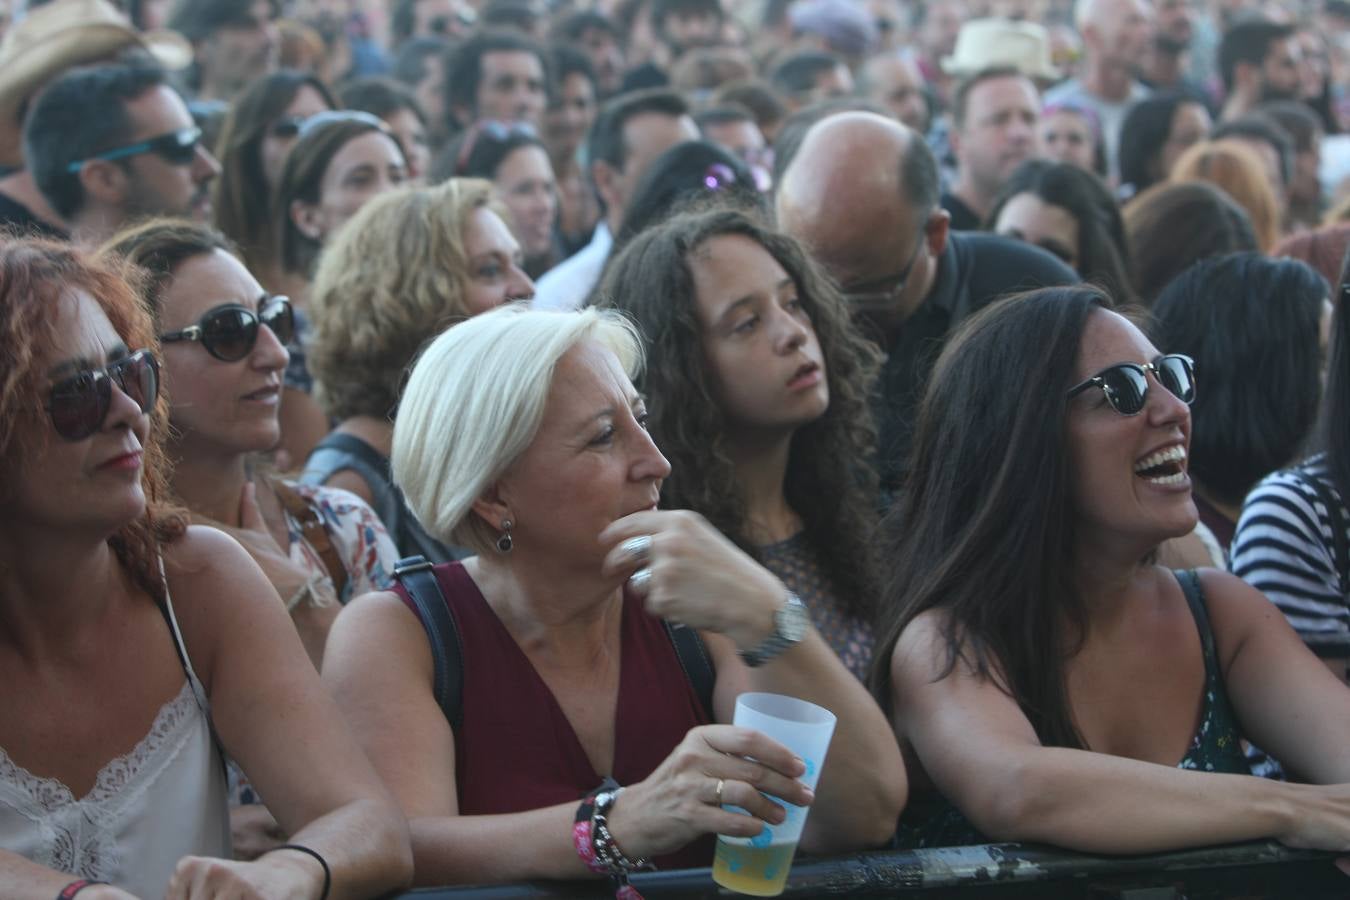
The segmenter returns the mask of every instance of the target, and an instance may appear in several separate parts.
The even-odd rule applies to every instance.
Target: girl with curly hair
[[[649,429],[674,470],[662,485],[662,506],[695,510],[781,578],[807,605],[817,627],[851,671],[862,678],[871,656],[873,606],[879,583],[873,547],[878,488],[870,460],[877,440],[866,398],[879,364],[879,352],[855,332],[841,298],[795,241],[736,209],[684,213],[635,237],[609,267],[597,297],[634,317],[648,342],[648,366],[639,386],[650,403]]]

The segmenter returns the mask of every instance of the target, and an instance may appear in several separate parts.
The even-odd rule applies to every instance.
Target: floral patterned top
[[[1175,572],[1197,626],[1203,651],[1206,679],[1200,723],[1186,753],[1177,765],[1180,769],[1233,774],[1252,774],[1242,747],[1236,719],[1224,686],[1217,650],[1198,575],[1193,569]],[[989,842],[959,810],[939,793],[934,792],[913,800],[902,815],[896,839],[899,846],[906,848],[920,848],[969,845]]]
[[[342,489],[304,484],[287,480],[283,483],[302,497],[321,515],[330,535],[330,539],[349,575],[337,599],[343,604],[362,594],[387,588],[392,581],[392,572],[400,556],[379,518],[367,503],[355,494]],[[303,567],[308,574],[329,578],[329,572],[320,554],[304,537],[300,523],[286,511],[290,559]],[[238,805],[262,802],[241,769],[231,760],[228,767],[230,805]]]
[[[808,544],[802,532],[783,541],[757,548],[764,566],[785,583],[789,590],[796,594],[807,608],[815,627],[852,673],[861,680],[865,680],[872,656],[874,641],[872,629],[863,621],[850,615],[839,598],[829,576]]]
[[[322,517],[329,531],[330,538],[348,573],[348,578],[338,598],[342,604],[364,593],[384,589],[390,584],[394,567],[399,557],[398,552],[380,520],[369,505],[357,495],[342,489],[285,481],[286,485],[306,500]],[[328,571],[320,555],[304,538],[300,523],[287,512],[286,516],[291,560],[301,565],[311,574],[328,575]]]

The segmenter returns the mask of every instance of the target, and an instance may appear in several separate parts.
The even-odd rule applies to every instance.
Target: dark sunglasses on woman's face
[[[158,360],[147,350],[140,350],[101,369],[85,370],[52,385],[45,408],[49,413],[56,433],[67,441],[78,441],[90,436],[101,428],[111,406],[113,384],[134,401],[143,413],[149,413],[158,395]]]
[[[1180,354],[1161,355],[1150,364],[1122,363],[1109,367],[1070,389],[1067,397],[1072,398],[1092,387],[1099,387],[1112,408],[1121,415],[1134,416],[1142,412],[1146,404],[1149,387],[1146,374],[1151,372],[1161,385],[1180,400],[1189,405],[1195,400],[1194,362],[1188,357]]]
[[[294,312],[289,299],[283,296],[276,296],[269,299],[258,313],[240,304],[231,304],[210,310],[193,326],[160,335],[160,342],[199,341],[212,356],[222,361],[233,362],[245,358],[253,349],[257,340],[260,325],[266,325],[283,345],[289,344],[294,336]]]

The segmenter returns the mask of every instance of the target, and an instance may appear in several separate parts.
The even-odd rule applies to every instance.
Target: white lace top
[[[143,898],[162,897],[177,861],[185,855],[232,856],[224,771],[211,734],[207,699],[187,657],[170,602],[166,613],[188,675],[180,693],[160,709],[149,731],[128,754],[113,759],[101,769],[90,792],[78,800],[60,780],[38,777],[14,763],[0,747],[0,847],[53,869],[86,878],[107,881]]]

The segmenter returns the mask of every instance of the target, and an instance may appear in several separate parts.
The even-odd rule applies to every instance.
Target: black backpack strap
[[[402,586],[413,603],[428,637],[433,658],[433,686],[435,698],[455,733],[459,733],[462,717],[463,654],[459,633],[430,561],[419,555],[399,559],[394,570],[394,577]]]
[[[713,699],[716,673],[703,641],[696,630],[686,626],[673,624],[663,619],[663,624],[672,643],[681,666],[703,707],[709,722],[715,722]]]

